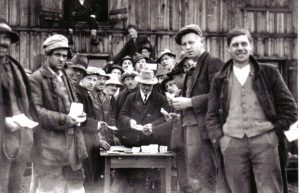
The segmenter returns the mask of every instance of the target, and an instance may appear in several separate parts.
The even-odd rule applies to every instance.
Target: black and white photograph
[[[298,51],[298,0],[0,0],[0,193],[298,193],[299,179],[298,141],[300,137],[298,122]]]

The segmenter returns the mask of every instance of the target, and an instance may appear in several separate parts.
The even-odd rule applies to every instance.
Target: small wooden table
[[[101,151],[100,154],[101,156],[105,157],[105,166],[104,189],[104,193],[110,193],[110,170],[113,168],[155,168],[162,169],[161,172],[162,192],[171,193],[171,163],[172,159],[176,154],[172,152],[164,153],[156,153],[152,154],[148,153],[125,153],[111,152]]]

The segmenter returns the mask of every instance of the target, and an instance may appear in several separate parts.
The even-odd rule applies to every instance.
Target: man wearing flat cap
[[[33,172],[38,182],[37,193],[44,192],[62,192],[66,189],[68,193],[77,192],[85,193],[83,185],[84,177],[82,166],[82,160],[87,157],[87,153],[81,128],[77,126],[81,119],[85,119],[85,113],[75,115],[70,113],[71,102],[72,103],[77,101],[76,94],[73,87],[64,70],[66,60],[69,49],[67,37],[57,34],[47,38],[44,42],[43,46],[46,56],[46,65],[42,66],[36,71],[32,75],[30,79],[32,89],[33,101],[37,109],[40,120],[41,127],[36,131],[35,138],[35,142],[33,156]]]
[[[70,62],[70,65],[67,66],[66,71],[66,72],[72,83],[75,87],[79,85],[79,83],[81,80],[86,74],[87,73],[86,70],[88,66],[88,59],[87,57],[80,54],[75,54],[72,58]]]
[[[223,62],[218,58],[213,57],[205,50],[202,32],[199,26],[194,24],[190,24],[181,28],[176,34],[175,39],[176,43],[181,46],[182,50],[187,58],[192,59],[194,63],[187,72],[185,77],[182,97],[177,97],[172,101],[172,105],[176,110],[180,110],[182,113],[182,121],[184,129],[185,161],[183,165],[177,167],[185,168],[179,174],[180,189],[185,192],[211,193],[216,192],[216,171],[216,167],[214,163],[214,152],[212,144],[208,137],[205,121],[205,115],[207,110],[208,96],[212,79],[216,72],[217,72],[223,67]]]
[[[19,193],[24,171],[26,167],[26,162],[29,157],[33,143],[33,132],[37,128],[29,128],[19,122],[16,117],[22,114],[31,120],[37,121],[37,114],[33,104],[31,93],[30,85],[25,72],[21,64],[12,57],[8,55],[8,50],[11,44],[19,41],[19,37],[17,33],[12,30],[5,20],[0,19],[0,100],[0,179],[0,193]]]

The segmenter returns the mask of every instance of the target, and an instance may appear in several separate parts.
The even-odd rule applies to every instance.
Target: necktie
[[[147,94],[145,94],[144,97],[144,103],[146,103],[147,99]]]

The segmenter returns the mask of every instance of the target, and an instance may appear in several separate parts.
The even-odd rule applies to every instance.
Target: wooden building
[[[174,35],[179,28],[187,24],[195,23],[199,25],[204,32],[206,48],[213,54],[227,61],[225,36],[227,31],[236,26],[248,27],[254,36],[255,54],[259,60],[273,63],[278,66],[293,95],[297,98],[297,59],[298,55],[297,44],[297,0],[97,0],[103,1],[104,9],[100,12],[107,17],[100,23],[99,34],[102,42],[97,46],[90,46],[88,26],[81,24],[75,31],[75,39],[73,47],[74,52],[86,53],[94,65],[102,65],[121,49],[127,40],[127,34],[126,27],[130,24],[134,24],[138,27],[140,35],[145,35],[155,47],[156,53],[165,48],[169,48],[179,55],[180,47],[174,42]],[[70,0],[0,0],[0,13],[20,35],[21,41],[12,47],[11,54],[27,68],[31,69],[40,62],[39,60],[43,55],[41,44],[48,36],[54,33],[65,33],[65,11]]]

